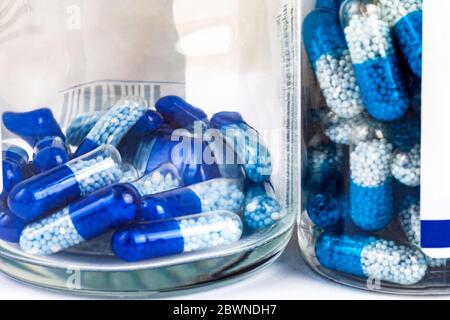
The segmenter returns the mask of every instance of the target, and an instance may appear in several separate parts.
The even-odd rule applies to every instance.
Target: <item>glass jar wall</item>
[[[0,229],[0,269],[14,278],[48,288],[103,295],[148,295],[192,288],[225,280],[259,269],[277,258],[289,240],[294,223],[297,204],[297,120],[296,51],[297,9],[295,1],[190,0],[72,1],[2,0],[0,4],[0,70],[0,109],[2,113],[3,171]]]
[[[420,247],[421,230],[420,223],[421,80],[422,74],[422,1],[349,0],[345,1],[334,0],[330,1],[303,1],[302,46],[302,208],[298,221],[298,231],[300,246],[305,259],[314,270],[334,281],[364,289],[392,293],[431,294],[448,293],[447,259],[428,258]]]

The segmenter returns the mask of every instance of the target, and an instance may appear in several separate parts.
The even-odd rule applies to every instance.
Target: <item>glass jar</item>
[[[135,0],[131,1],[109,0],[72,1],[0,0],[0,42],[1,52],[0,109],[2,113],[2,128],[4,185],[1,201],[0,238],[0,269],[9,276],[38,286],[95,295],[146,296],[219,283],[260,269],[280,256],[292,233],[298,201],[297,171],[297,49],[297,7],[295,1],[221,0]]]
[[[321,275],[340,283],[369,290],[393,293],[426,294],[447,293],[447,259],[427,256],[421,239],[421,121],[422,31],[422,1],[354,0],[304,1],[302,33],[302,142],[302,208],[298,220],[299,243],[304,257],[310,266]]]

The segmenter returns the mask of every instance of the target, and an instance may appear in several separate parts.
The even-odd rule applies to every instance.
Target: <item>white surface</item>
[[[345,299],[349,300],[364,299],[418,299],[409,297],[387,295],[372,293],[345,287],[324,279],[310,270],[302,260],[294,238],[285,253],[272,265],[249,278],[230,285],[197,293],[172,297],[176,299],[203,299],[232,300],[259,299],[263,300],[280,299],[296,300],[301,299]],[[0,299],[78,299],[83,297],[72,296],[43,290],[25,285],[0,274]]]

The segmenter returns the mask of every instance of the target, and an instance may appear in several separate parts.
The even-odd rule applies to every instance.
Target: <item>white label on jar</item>
[[[448,17],[450,10],[450,1],[439,0],[424,1],[423,56],[422,121],[422,146],[421,201],[421,245],[425,253],[432,258],[450,258],[450,253],[450,116],[450,61],[448,57],[450,36],[450,21]]]

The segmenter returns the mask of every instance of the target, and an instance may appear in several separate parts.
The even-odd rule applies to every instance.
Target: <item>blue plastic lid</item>
[[[319,58],[326,54],[328,54],[334,57],[341,54],[343,51],[348,49],[338,13],[332,10],[324,9],[316,9],[306,16],[303,23],[303,40],[306,52],[310,61],[315,69],[315,64]]]
[[[126,261],[133,262],[154,258],[178,254],[183,253],[184,249],[184,240],[181,232],[179,223],[174,220],[170,220],[142,225],[130,226],[116,232],[113,237],[112,242],[112,249],[116,256]]]
[[[177,96],[167,96],[162,98],[157,101],[156,106],[157,111],[161,113],[164,117],[165,121],[175,128],[184,128],[191,129],[195,122],[200,122],[205,123],[208,121],[208,117],[206,113],[199,108],[193,106],[188,103],[181,98]]]
[[[211,127],[217,129],[230,125],[242,123],[246,123],[245,122],[241,114],[237,112],[219,112],[214,115],[211,119]]]
[[[44,108],[32,111],[20,113],[12,112],[7,112],[3,113],[3,122],[6,128],[23,139],[33,147],[43,138],[55,136],[59,137],[65,141],[65,137],[61,130],[50,109]]]

